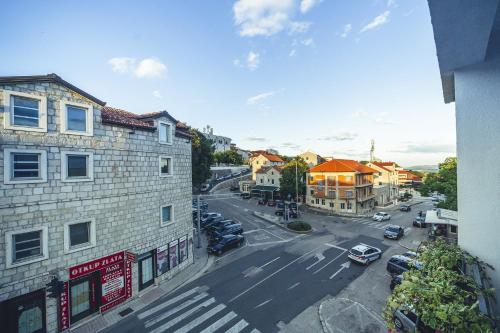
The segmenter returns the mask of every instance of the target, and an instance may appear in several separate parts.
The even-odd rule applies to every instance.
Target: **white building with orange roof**
[[[271,154],[265,151],[255,151],[249,161],[250,165],[252,169],[252,180],[256,180],[257,171],[263,167],[272,166],[283,166],[285,163],[281,157],[277,155]]]
[[[396,162],[369,162],[367,166],[377,171],[374,175],[374,189],[376,205],[380,206],[384,206],[396,202],[398,195],[398,172],[396,169]]]
[[[307,183],[306,202],[310,207],[325,209],[337,214],[350,214],[355,215],[368,213],[372,211],[375,204],[375,196],[373,188],[373,176],[377,171],[354,160],[338,159],[332,159],[309,169],[307,173]]]

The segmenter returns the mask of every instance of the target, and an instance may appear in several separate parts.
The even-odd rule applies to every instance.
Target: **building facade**
[[[231,149],[231,143],[232,139],[228,137],[213,134],[213,128],[207,125],[203,130],[202,134],[212,143],[212,147],[214,148],[214,152],[222,152],[227,151]]]
[[[257,171],[263,167],[270,166],[282,166],[286,163],[279,156],[267,153],[266,151],[255,151],[249,161],[252,171],[252,180],[256,181],[256,175]]]
[[[391,203],[395,203],[398,197],[399,190],[398,189],[398,174],[396,170],[396,164],[393,162],[369,162],[367,166],[377,171],[374,175],[374,190],[376,205],[383,206],[387,205]]]
[[[303,159],[309,167],[312,167],[324,162],[326,161],[319,155],[313,152],[307,151],[297,156]]]
[[[150,286],[172,276],[193,262],[192,245],[191,188],[191,142],[186,128],[165,111],[141,116],[125,111],[106,107],[105,103],[63,80],[53,73],[45,76],[0,77],[0,103],[4,110],[0,113],[1,171],[3,177],[0,188],[0,321],[7,332],[57,332],[73,327],[89,316],[106,311],[145,291]],[[57,280],[60,289],[55,295],[47,289],[47,282]]]
[[[307,182],[306,201],[307,205],[316,208],[325,209],[337,214],[350,214],[355,215],[368,213],[372,211],[375,203],[375,197],[373,187],[373,175],[377,171],[352,160],[333,159],[332,161],[325,162],[308,170],[307,175]]]

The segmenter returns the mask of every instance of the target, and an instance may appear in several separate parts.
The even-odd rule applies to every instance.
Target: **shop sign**
[[[101,284],[102,288],[101,299],[101,304],[106,304],[114,301],[124,296],[125,294],[125,280],[124,261],[111,265],[105,268],[101,269]]]
[[[161,276],[163,274],[168,271],[169,267],[168,256],[168,245],[166,245],[161,247],[157,248],[156,258],[157,262],[157,276]]]
[[[59,298],[59,310],[60,314],[59,319],[59,331],[65,331],[63,330],[69,329],[70,324],[69,317],[69,291],[68,293],[69,287],[68,288],[69,283],[66,281],[65,283],[64,281],[64,287],[62,292]]]
[[[70,279],[74,279],[91,273],[113,264],[121,262],[124,260],[124,252],[119,252],[112,255],[108,256],[76,266],[70,268]]]
[[[179,262],[183,262],[187,257],[187,236],[186,236],[179,238]]]
[[[178,240],[176,240],[169,243],[169,254],[170,270],[178,265]]]

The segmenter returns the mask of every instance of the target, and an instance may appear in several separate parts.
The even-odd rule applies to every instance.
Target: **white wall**
[[[459,245],[472,254],[477,256],[494,267],[496,271],[489,271],[493,285],[496,289],[496,297],[500,301],[500,125],[500,60],[496,60],[459,70],[455,72],[456,117],[457,138],[458,180]]]

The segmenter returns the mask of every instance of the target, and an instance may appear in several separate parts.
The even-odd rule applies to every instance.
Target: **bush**
[[[310,231],[312,228],[310,224],[306,222],[302,221],[295,221],[288,223],[287,227],[292,230],[297,231]]]

